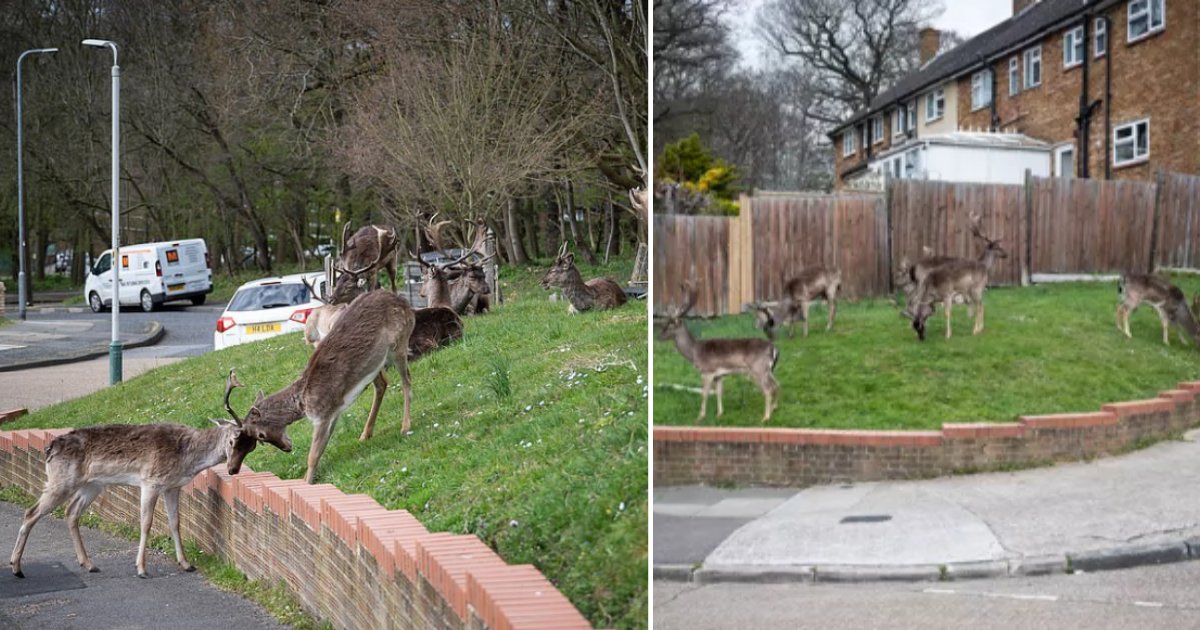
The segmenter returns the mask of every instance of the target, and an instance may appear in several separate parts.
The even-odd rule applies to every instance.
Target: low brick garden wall
[[[1158,398],[1106,404],[1097,412],[1020,417],[1016,423],[944,424],[941,431],[860,431],[842,430],[655,426],[653,433],[654,481],[657,486],[696,484],[735,484],[800,487],[821,484],[930,478],[944,475],[1035,466],[1057,462],[1082,460],[1119,453],[1152,441],[1163,440],[1200,424],[1200,381],[1180,383],[1179,388],[1162,392]]]
[[[284,580],[308,612],[340,628],[539,629],[545,628],[582,629],[592,626],[538,570],[530,565],[508,565],[476,536],[430,532],[406,510],[386,510],[367,495],[346,495],[330,484],[307,485],[301,480],[281,480],[271,473],[257,473],[244,466],[240,474],[230,477],[222,464],[199,474],[181,493],[181,534],[208,552],[224,558],[253,579]],[[39,496],[45,479],[44,449],[54,437],[70,429],[0,431],[0,486],[14,485]],[[137,526],[139,519],[139,490],[131,487],[112,486],[90,508],[104,520]],[[165,535],[167,524],[160,500],[154,530]],[[73,552],[64,538],[62,549],[64,564]]]

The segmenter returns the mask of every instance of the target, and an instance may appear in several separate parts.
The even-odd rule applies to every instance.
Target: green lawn
[[[365,395],[343,416],[321,461],[319,481],[333,483],[348,493],[368,493],[387,507],[408,509],[432,530],[477,534],[510,563],[535,563],[597,627],[641,628],[647,624],[647,435],[645,302],[636,302],[614,311],[568,316],[564,302],[550,303],[536,281],[546,267],[502,272],[508,302],[489,315],[467,319],[465,341],[419,360],[413,367],[413,434],[400,434],[402,400],[395,372],[371,441],[357,442],[372,396]],[[77,426],[114,422],[170,421],[208,427],[206,418],[224,416],[221,402],[225,373],[233,366],[247,388],[234,391],[233,404],[239,411],[248,408],[258,387],[270,392],[285,386],[301,372],[310,353],[296,334],[212,353],[159,369],[94,395],[41,410],[6,428]],[[302,420],[289,430],[297,448],[289,455],[263,445],[246,460],[251,467],[287,478],[303,477],[312,425]],[[602,272],[626,280],[631,262],[622,260]]]
[[[781,401],[768,426],[870,429],[938,429],[943,422],[1010,421],[1018,415],[1095,410],[1103,403],[1153,396],[1181,380],[1200,378],[1200,349],[1181,345],[1173,331],[1170,348],[1162,346],[1159,319],[1151,307],[1143,305],[1131,317],[1132,340],[1117,332],[1114,313],[1118,298],[1114,282],[1043,285],[1027,288],[993,288],[985,295],[986,331],[975,338],[971,334],[972,322],[961,305],[954,308],[953,337],[947,341],[941,309],[930,320],[927,341],[920,343],[908,320],[899,318],[898,310],[883,300],[840,304],[834,332],[824,332],[824,305],[812,308],[809,338],[804,339],[798,326],[795,340],[779,335],[780,356],[775,373],[781,385]],[[670,386],[700,387],[699,373],[655,330],[655,424],[693,425],[699,409],[699,395]],[[707,423],[728,426],[761,426],[763,396],[748,378],[736,376],[725,379],[726,415],[717,421],[715,400],[710,400]],[[694,335],[704,338],[761,336],[748,315],[689,322]],[[1174,279],[1189,296],[1200,290],[1200,277],[1183,275]]]

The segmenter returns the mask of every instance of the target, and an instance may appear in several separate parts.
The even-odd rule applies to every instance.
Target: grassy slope
[[[943,422],[1005,421],[1024,414],[1096,410],[1105,402],[1149,397],[1183,379],[1200,377],[1200,352],[1193,346],[1182,347],[1173,331],[1170,349],[1162,346],[1159,319],[1149,306],[1140,307],[1131,318],[1132,341],[1115,330],[1116,291],[1113,282],[989,289],[986,298],[986,331],[974,338],[964,307],[954,307],[953,339],[944,339],[944,319],[940,311],[931,319],[928,341],[920,344],[910,326],[885,300],[840,305],[835,331],[824,332],[824,306],[813,308],[809,339],[782,337],[776,375],[782,386],[782,400],[769,426],[889,429],[938,429]],[[697,394],[662,387],[663,383],[699,387],[699,375],[678,353],[672,343],[655,339],[655,424],[693,425],[700,406]],[[726,378],[726,413],[720,425],[761,426],[762,396],[746,377]],[[703,337],[760,335],[747,315],[690,323],[694,334]],[[1174,279],[1189,296],[1200,290],[1200,278],[1182,276]],[[715,401],[710,399],[708,424],[715,423]]]
[[[432,530],[477,534],[511,563],[535,563],[597,626],[645,627],[647,618],[647,467],[645,310],[641,301],[615,311],[568,316],[563,302],[551,303],[536,282],[540,269],[515,271],[505,282],[508,302],[490,315],[466,320],[466,341],[425,358],[413,365],[413,435],[400,435],[401,396],[395,371],[371,442],[357,442],[372,396],[363,395],[342,418],[322,459],[319,481],[333,483],[348,493],[367,492],[387,507],[408,509]],[[310,354],[296,334],[213,353],[161,368],[117,387],[33,413],[10,428],[78,426],[111,422],[173,421],[204,427],[207,417],[220,417],[224,374],[233,366],[247,388],[234,392],[234,407],[244,411],[253,399],[252,388],[276,391],[298,376]],[[297,447],[290,456],[265,445],[247,459],[249,466],[287,478],[302,477],[312,426],[303,420],[289,430]],[[614,278],[627,278],[629,263],[602,270]]]

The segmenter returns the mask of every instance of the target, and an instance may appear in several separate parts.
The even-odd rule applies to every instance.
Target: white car
[[[313,309],[320,307],[322,303],[314,298],[302,280],[307,280],[321,296],[325,294],[326,275],[322,272],[310,272],[256,280],[243,284],[236,292],[217,322],[214,337],[214,346],[216,350],[292,332],[302,331]]]
[[[210,257],[204,239],[185,240],[150,243],[122,246],[119,251],[121,259],[119,303],[123,305],[139,305],[143,311],[150,312],[166,301],[189,300],[195,305],[202,305],[213,289]],[[93,312],[99,312],[112,306],[113,282],[113,263],[111,249],[100,254],[85,280],[84,296]]]

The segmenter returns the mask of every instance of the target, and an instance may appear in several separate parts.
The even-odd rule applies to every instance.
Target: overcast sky
[[[967,39],[1010,17],[1012,4],[1011,0],[942,0],[945,11],[932,25],[943,30],[955,30]],[[753,29],[758,8],[766,0],[735,0],[727,17],[733,26],[733,37],[742,56],[743,63],[754,65],[761,65],[765,47],[754,34]]]

